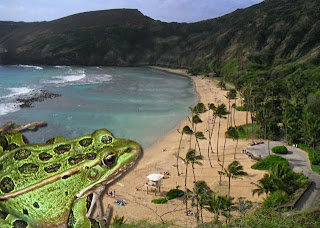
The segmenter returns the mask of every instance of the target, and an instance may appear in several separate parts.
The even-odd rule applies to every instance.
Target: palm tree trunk
[[[228,180],[229,178],[228,189],[228,197],[230,198],[231,184],[231,178],[229,175]]]
[[[220,122],[221,118],[219,116],[219,126],[218,130],[217,145],[217,161],[220,161],[218,152],[219,150],[219,139],[220,131],[221,123]]]
[[[228,125],[232,126],[232,112],[230,112],[231,108],[231,101],[230,98],[228,102],[229,108],[228,106],[229,112],[228,116],[229,118],[228,117],[227,127]],[[229,123],[230,121],[230,125]]]
[[[236,102],[237,98],[235,98],[235,102],[234,111],[233,117],[234,123],[234,127],[236,127],[235,115],[236,111],[236,106],[237,108]]]
[[[201,155],[201,151],[198,139],[196,137],[196,142],[198,146],[199,152],[200,156]]]
[[[183,131],[181,134],[181,136],[178,149],[177,158],[176,164],[177,168],[177,175],[180,176],[179,170],[178,166],[179,168],[179,166],[178,162],[180,149],[183,135]]]
[[[221,171],[223,171],[225,160],[225,153],[226,139],[227,139],[225,136],[224,146],[223,151],[223,155],[222,164]],[[221,178],[222,180],[221,175],[220,173],[219,181],[219,185],[221,185]]]
[[[196,181],[194,168],[194,164],[192,162],[192,167],[194,179],[194,184]]]
[[[197,199],[197,207],[196,216],[197,224],[198,226],[200,222],[199,213],[199,199]]]
[[[236,154],[238,143],[238,137],[237,140],[234,154],[234,159],[236,159]]]
[[[223,171],[225,160],[225,150],[227,137],[225,135],[225,138],[223,150],[223,157],[221,171]],[[227,120],[227,130],[229,127],[229,115],[228,113]],[[219,185],[221,185],[221,175],[220,173],[219,181]],[[229,106],[229,114],[230,112],[230,104]]]
[[[216,118],[214,118],[213,125],[211,131],[211,135],[209,131],[210,140],[209,143],[211,150],[212,153],[214,153],[214,152],[212,148],[212,142],[211,144],[214,129]]]
[[[188,196],[187,192],[188,194],[187,189],[187,177],[188,165],[186,162],[185,180],[185,193],[186,201],[185,199],[186,213],[188,217]]]
[[[197,125],[195,123],[194,131],[194,135],[196,133]],[[194,147],[196,150],[196,146],[198,142],[197,143],[197,139],[196,137],[196,142]],[[200,155],[201,155],[200,149],[199,151]]]

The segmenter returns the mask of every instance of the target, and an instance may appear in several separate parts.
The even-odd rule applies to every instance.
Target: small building
[[[161,174],[151,174],[147,176],[148,181],[147,181],[145,186],[147,187],[147,193],[149,192],[149,188],[153,190],[154,190],[156,196],[157,191],[158,192],[160,192],[160,189],[163,177],[165,176]]]

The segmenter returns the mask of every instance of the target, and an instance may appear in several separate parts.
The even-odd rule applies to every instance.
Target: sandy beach
[[[133,169],[129,170],[127,174],[109,186],[108,190],[116,193],[115,198],[105,195],[103,199],[104,206],[110,204],[113,206],[113,215],[124,216],[127,221],[145,219],[155,222],[160,222],[161,219],[171,221],[183,227],[192,227],[196,226],[196,220],[194,216],[186,216],[185,211],[185,206],[182,198],[171,200],[164,204],[153,204],[150,200],[164,196],[166,192],[179,186],[184,191],[185,171],[185,164],[179,159],[179,169],[182,174],[178,177],[176,166],[176,154],[178,150],[180,135],[177,131],[177,129],[173,129],[152,146],[144,149],[144,153],[142,157]],[[214,128],[214,133],[212,139],[212,144],[214,152],[209,154],[214,168],[210,167],[207,152],[208,144],[208,140],[200,140],[200,146],[203,157],[202,166],[195,165],[196,180],[204,180],[216,194],[226,195],[228,191],[228,181],[226,177],[222,177],[222,186],[219,185],[219,176],[218,172],[221,168],[217,161],[217,150],[216,152],[218,125],[218,119]],[[240,152],[251,142],[248,140],[239,140],[236,158],[244,168],[249,175],[240,179],[231,179],[231,196],[235,198],[234,202],[237,202],[237,198],[242,197],[255,202],[261,201],[263,197],[252,196],[252,191],[255,187],[251,183],[261,179],[265,172],[250,169],[254,162],[246,155]],[[227,91],[219,88],[214,80],[201,76],[192,76],[196,91],[199,95],[199,101],[205,104],[212,103],[216,105],[223,103],[228,104],[227,98],[225,98]],[[147,180],[146,176],[153,173],[162,173],[169,172],[170,174],[167,179],[163,179],[160,193],[156,196],[152,193],[147,194],[145,184]],[[231,139],[227,139],[225,151],[225,164],[226,166],[234,160],[234,154],[236,142]],[[199,116],[204,122],[197,125],[197,131],[202,131],[208,139],[208,122],[212,117],[205,113]],[[219,155],[221,162],[225,138],[224,133],[226,130],[226,119],[221,119],[221,125],[219,143]],[[189,147],[189,136],[184,136],[181,145],[180,157],[184,157]],[[245,112],[237,112],[235,120],[237,125],[245,124]],[[192,170],[190,165],[188,172],[188,188],[192,190],[194,185]],[[186,70],[176,70],[156,67],[159,69],[164,70],[183,75],[187,75]],[[186,125],[191,126],[187,118],[180,123],[179,131]],[[114,202],[116,199],[125,200],[126,204],[125,206],[116,205]],[[204,216],[205,221],[209,221],[213,218],[213,214],[205,213]],[[192,138],[192,146],[196,143]],[[195,208],[190,207],[195,212]]]

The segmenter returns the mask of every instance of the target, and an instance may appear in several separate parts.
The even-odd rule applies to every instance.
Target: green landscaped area
[[[239,139],[245,139],[260,138],[258,137],[259,135],[260,125],[256,124],[249,124],[245,125],[242,125],[237,127],[238,132],[239,136]]]
[[[270,155],[262,160],[257,162],[253,165],[251,167],[252,169],[261,170],[268,170],[279,164],[284,164],[288,166],[290,165],[286,159],[276,155]]]
[[[311,167],[313,172],[320,174],[320,151],[318,150],[313,151],[313,148],[310,147],[305,145],[306,144],[299,144],[299,148],[300,148],[308,153],[309,158]]]

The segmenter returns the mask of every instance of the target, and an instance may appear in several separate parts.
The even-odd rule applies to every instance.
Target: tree
[[[224,116],[228,114],[228,112],[227,112],[225,104],[220,104],[222,105],[218,105],[216,109],[216,116],[219,117],[219,123],[217,142],[217,160],[220,161],[219,156],[219,138],[220,132],[221,122],[221,118],[225,118]]]
[[[193,205],[197,205],[197,209],[196,216],[198,225],[201,217],[201,223],[203,223],[203,218],[202,214],[203,208],[204,208],[209,205],[210,205],[211,199],[212,201],[213,192],[209,187],[205,181],[197,181],[194,186],[193,193],[193,199],[192,197]],[[200,207],[200,211],[199,209]]]
[[[211,162],[210,155],[210,148],[212,153],[213,153],[212,145],[211,141],[212,137],[215,124],[216,116],[216,107],[213,103],[209,103],[208,106],[209,111],[208,114],[209,114],[208,119],[208,131],[209,135],[208,150],[208,158],[211,168],[213,167]],[[212,127],[210,130],[210,124],[211,126],[209,115],[210,117],[210,110],[212,110],[212,118],[213,116],[212,123]]]
[[[304,141],[313,148],[313,156],[316,161],[315,147],[320,141],[320,90],[317,91],[317,92],[308,96],[308,102],[305,106],[303,110],[302,118],[302,122],[303,126],[302,129]]]
[[[224,79],[223,79],[219,81],[218,86],[222,89],[226,89],[226,84]]]
[[[198,139],[199,140],[205,140],[206,138],[202,132],[196,132],[195,135],[197,146],[198,144],[199,153],[201,156],[201,151],[199,143]]]
[[[234,159],[236,159],[236,151],[237,149],[239,136],[237,128],[233,127],[229,127],[226,133],[227,137],[229,137],[233,139],[233,140],[237,140],[237,141],[234,153]]]
[[[203,113],[207,112],[207,110],[204,104],[202,103],[198,103],[197,105],[192,108],[190,106],[191,114],[192,112],[192,117],[191,121],[189,118],[189,120],[192,124],[192,129],[195,133],[196,129],[195,131],[196,125],[197,123],[201,123],[202,121],[198,115]],[[190,149],[191,147],[191,140],[192,138],[190,134],[190,136]]]
[[[189,126],[184,126],[183,130],[181,132],[177,131],[181,134],[178,150],[176,162],[177,172],[178,176],[180,175],[179,170],[179,169],[178,166],[179,168],[178,160],[180,156],[179,155],[181,146],[182,138],[184,134],[191,135],[193,134],[193,132],[190,128]]]
[[[215,221],[218,222],[219,218],[219,217],[221,214],[226,217],[226,219],[230,218],[230,210],[232,206],[233,205],[234,205],[233,201],[234,197],[215,195],[217,194],[213,194],[212,198],[209,204],[205,209],[210,212],[215,214]]]
[[[196,182],[195,174],[194,170],[194,166],[195,164],[197,165],[201,165],[199,166],[204,165],[200,162],[198,161],[202,160],[202,156],[200,155],[196,155],[196,151],[194,149],[190,149],[187,153],[186,156],[185,161],[188,165],[189,164],[191,163],[192,169],[193,170],[194,182]]]
[[[188,166],[191,162],[193,170],[194,180],[195,182],[194,164],[202,165],[202,163],[198,161],[201,160],[202,160],[202,156],[198,155],[197,157],[196,152],[195,150],[190,148],[188,152],[187,153],[185,158],[183,158],[179,157],[184,161],[186,167],[185,172],[185,192],[186,198],[185,202],[186,210],[186,214],[188,211],[188,195],[187,182],[188,170]]]
[[[204,122],[200,119],[199,115],[195,115],[192,117],[192,121],[193,127],[194,125],[193,131],[196,132],[197,126],[197,124]],[[200,153],[201,155],[201,151],[199,151]],[[198,141],[195,142],[198,143]],[[197,136],[196,139],[197,141]],[[196,149],[196,144],[195,147]]]
[[[231,162],[227,168],[228,169],[224,168],[223,167],[223,171],[219,171],[217,172],[221,175],[227,176],[228,178],[229,183],[228,186],[228,195],[230,198],[231,182],[231,178],[234,179],[240,178],[242,176],[246,176],[249,174],[244,171],[243,170],[243,166],[237,161],[233,161],[232,164]]]
[[[200,114],[204,113],[208,111],[206,107],[203,103],[198,103],[192,110],[192,112],[196,114]]]
[[[232,126],[232,116],[231,105],[231,101],[232,99],[236,99],[237,93],[235,89],[231,89],[227,94],[226,98],[228,99],[229,111],[230,117],[228,118],[230,123],[229,126]]]
[[[270,175],[271,174],[265,174],[263,178],[259,180],[258,179],[258,184],[251,182],[251,184],[255,185],[257,188],[253,190],[252,191],[252,195],[258,194],[258,196],[263,195],[261,194],[265,193],[267,198],[269,194],[269,193],[274,191],[275,189],[272,178]]]

